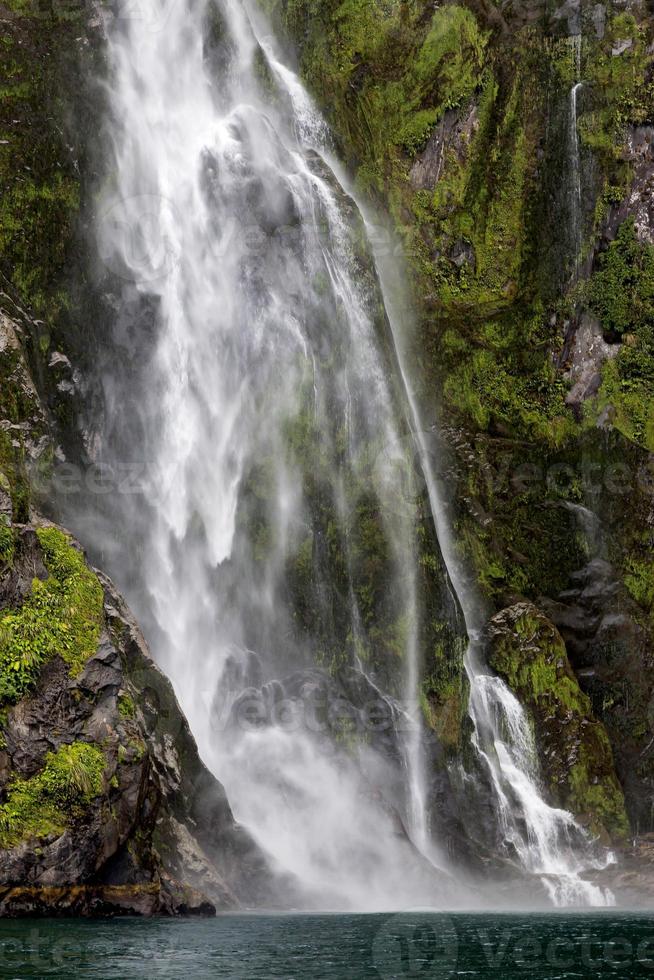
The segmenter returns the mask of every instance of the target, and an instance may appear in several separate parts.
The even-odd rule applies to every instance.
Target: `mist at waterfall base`
[[[98,251],[110,276],[115,330],[98,359],[104,406],[89,426],[93,458],[110,467],[138,468],[141,492],[87,498],[84,518],[77,507],[65,516],[128,596],[158,661],[172,679],[205,761],[223,784],[236,817],[250,831],[286,884],[285,903],[304,909],[378,910],[419,906],[472,907],[527,900],[563,906],[609,904],[612,896],[583,877],[609,861],[568,813],[546,805],[540,787],[533,735],[522,708],[504,684],[486,670],[478,639],[481,614],[458,562],[435,452],[412,390],[407,331],[398,312],[397,261],[370,236],[370,219],[332,155],[327,130],[294,74],[280,61],[264,21],[247,4],[146,0],[138,18],[107,22],[109,187],[97,209]],[[468,635],[472,641],[465,663],[474,761],[466,767],[444,759],[437,739],[425,730],[420,690],[435,645],[452,657]],[[525,879],[524,895],[509,885],[505,899],[484,888],[480,872],[490,850],[498,852],[505,880]]]

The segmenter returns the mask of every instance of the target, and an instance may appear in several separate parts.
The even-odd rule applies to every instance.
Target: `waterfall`
[[[114,164],[108,200],[98,209],[98,245],[105,264],[122,283],[115,361],[103,368],[107,414],[102,458],[128,453],[143,462],[143,495],[117,500],[122,540],[105,543],[108,564],[127,590],[160,662],[171,678],[207,763],[223,783],[234,811],[283,875],[292,880],[297,905],[369,909],[442,902],[443,862],[434,849],[427,861],[419,855],[427,836],[421,714],[418,708],[420,632],[424,625],[418,559],[423,521],[416,512],[417,482],[388,328],[360,217],[319,150],[328,135],[317,114],[294,107],[293,77],[279,63],[272,70],[240,2],[183,2],[170,6],[147,0],[137,18],[108,25],[110,132]],[[166,9],[165,29],[154,29]]]
[[[474,727],[473,742],[489,774],[495,798],[503,849],[516,855],[522,867],[541,880],[555,906],[561,907],[582,905],[599,906],[612,905],[616,902],[611,892],[586,880],[584,875],[607,867],[613,860],[612,853],[598,850],[569,812],[547,805],[542,794],[534,736],[523,708],[502,680],[487,673],[476,649],[472,646],[468,655],[467,667],[471,683],[470,714]]]
[[[571,233],[571,247],[573,255],[573,275],[575,279],[578,275],[583,239],[583,219],[580,152],[579,142],[577,105],[578,95],[584,83],[580,80],[581,70],[581,35],[573,35],[571,39],[573,61],[574,65],[574,82],[570,90],[569,103],[569,194],[569,217]]]
[[[471,642],[466,659],[474,744],[492,785],[501,830],[526,872],[542,879],[555,904],[602,903],[606,897],[579,877],[593,866],[589,843],[570,815],[549,807],[542,798],[532,737],[523,710],[504,684],[485,668],[480,651],[481,612],[458,561],[438,467],[410,380],[407,341],[392,284],[394,259],[375,244],[371,219],[331,154],[328,131],[296,77],[278,58],[260,15],[238,0],[142,0],[137,18],[108,22],[108,126],[113,158],[98,216],[98,249],[120,292],[113,349],[102,366],[106,409],[101,453],[103,461],[138,469],[143,493],[117,495],[103,535],[107,564],[124,587],[181,701],[206,762],[224,784],[233,809],[280,871],[293,882],[298,906],[367,909],[471,901],[464,888],[452,886],[448,864],[429,826],[422,726],[418,705],[423,631],[428,627],[418,555],[433,521],[442,555],[442,622],[455,640],[460,606]],[[418,487],[425,479],[431,514],[417,512]],[[372,704],[384,723],[372,725],[367,712]]]
[[[574,515],[575,520],[579,527],[586,551],[590,559],[606,557],[603,541],[601,522],[597,514],[591,508],[569,501],[563,501],[563,506]]]

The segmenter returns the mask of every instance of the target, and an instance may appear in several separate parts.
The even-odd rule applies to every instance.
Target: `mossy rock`
[[[629,834],[629,828],[623,793],[616,776],[611,746],[602,724],[594,717],[589,698],[582,692],[569,662],[564,642],[553,624],[532,603],[522,602],[505,609],[492,618],[487,628],[489,663],[506,682],[528,712],[533,722],[543,777],[554,803],[570,811],[594,833],[606,839],[622,840]]]
[[[29,779],[18,777],[9,784],[6,801],[0,806],[0,848],[12,847],[24,840],[39,840],[63,833],[71,818],[78,817],[103,790],[103,774],[106,764],[105,756],[99,746],[81,742],[75,742],[47,755],[43,769]]]
[[[19,606],[6,608],[0,615],[0,699],[4,702],[16,703],[34,686],[44,665],[57,655],[62,658],[73,676],[80,673],[89,657],[96,653],[103,616],[103,593],[98,579],[88,567],[82,554],[63,531],[53,526],[35,529],[43,563],[48,574],[45,579],[33,578],[30,592]]]

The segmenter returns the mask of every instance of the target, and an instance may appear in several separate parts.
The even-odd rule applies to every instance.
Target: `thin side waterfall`
[[[569,501],[564,501],[563,506],[573,514],[579,528],[589,559],[606,557],[600,520],[596,513],[588,507]]]
[[[583,85],[581,78],[581,35],[575,35],[570,38],[574,68],[574,76],[575,80],[570,91],[569,120],[569,200],[571,239],[571,246],[573,257],[573,278],[577,277],[579,270],[579,263],[581,258],[583,219],[580,150],[578,128],[578,116],[577,107],[578,95]]]
[[[508,688],[485,667],[481,651],[482,610],[457,558],[445,488],[410,380],[407,334],[398,305],[397,260],[379,245],[372,221],[331,153],[327,129],[295,75],[281,62],[261,14],[239,0],[143,0],[140,18],[108,23],[108,134],[114,159],[98,214],[98,245],[118,297],[114,346],[101,370],[106,408],[100,442],[104,463],[140,465],[144,493],[105,502],[111,513],[94,516],[110,570],[125,588],[159,660],[174,684],[206,762],[224,784],[234,811],[292,887],[296,906],[367,910],[431,904],[470,905],[475,899],[459,884],[431,826],[419,695],[435,602],[440,603],[439,627],[451,645],[462,639],[461,610],[470,644],[466,659],[474,746],[494,794],[501,837],[557,904],[604,904],[611,899],[580,876],[600,863],[591,843],[569,814],[547,806],[540,791],[534,741],[525,713]],[[416,502],[424,480],[432,514],[420,514]],[[419,560],[435,529],[440,552]],[[426,586],[425,569],[439,567]]]

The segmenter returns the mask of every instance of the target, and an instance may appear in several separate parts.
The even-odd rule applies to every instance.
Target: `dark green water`
[[[138,978],[181,978],[185,980],[216,978],[342,980],[409,978],[451,978],[512,980],[519,978],[619,977],[628,980],[654,976],[654,919],[653,915],[607,912],[595,914],[447,914],[405,913],[398,915],[233,915],[210,920],[46,920],[0,921],[0,977],[5,978],[100,978],[104,980],[134,980]]]

